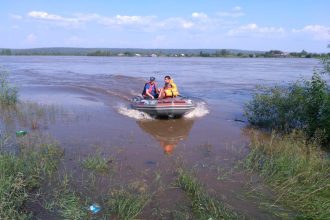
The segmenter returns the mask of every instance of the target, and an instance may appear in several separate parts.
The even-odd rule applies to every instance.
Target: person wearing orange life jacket
[[[160,95],[159,99],[171,97],[175,97],[179,95],[179,92],[177,86],[171,78],[170,76],[165,76],[164,79],[165,84],[164,88],[160,91]]]
[[[153,99],[158,98],[159,92],[157,88],[156,82],[155,81],[155,77],[150,77],[150,81],[145,84],[142,94],[143,97],[149,99]]]

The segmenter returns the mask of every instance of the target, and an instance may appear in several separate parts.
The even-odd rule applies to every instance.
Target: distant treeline
[[[24,49],[0,49],[0,55],[9,56],[14,55],[18,56],[23,55],[54,56],[107,56],[148,57],[209,57],[239,57],[243,58],[254,57],[264,57],[268,58],[279,57],[287,57],[310,58],[319,58],[330,54],[320,53],[310,53],[304,50],[300,52],[284,52],[279,50],[261,51],[236,50],[234,49],[146,49],[124,48],[46,48]]]

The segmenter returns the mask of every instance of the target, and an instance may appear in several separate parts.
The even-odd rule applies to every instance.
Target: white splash
[[[205,102],[199,102],[196,104],[196,108],[192,111],[185,115],[184,116],[185,118],[190,119],[202,117],[208,114],[209,112],[209,111]]]
[[[151,116],[146,113],[133,109],[127,108],[127,107],[123,105],[119,105],[117,108],[118,113],[128,117],[133,118],[137,120],[149,120],[154,119]]]

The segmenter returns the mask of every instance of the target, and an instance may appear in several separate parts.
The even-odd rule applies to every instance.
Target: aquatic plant
[[[94,170],[100,172],[105,172],[109,170],[109,163],[113,160],[109,159],[106,159],[102,157],[100,152],[99,152],[95,155],[90,155],[82,162],[82,166],[87,169]]]
[[[193,176],[188,172],[182,169],[178,169],[178,176],[177,183],[180,188],[187,193],[191,200],[191,204],[194,216],[198,219],[244,219],[244,217],[239,215],[219,201],[214,198],[210,196],[203,190],[201,186]]]
[[[87,210],[83,208],[84,206],[83,207],[84,202],[82,202],[80,197],[74,192],[68,191],[64,191],[66,192],[62,193],[57,202],[59,208],[59,212],[61,216],[65,219],[71,220],[75,220],[86,219],[88,214]]]
[[[330,160],[328,156],[318,148],[316,143],[312,143],[306,144],[305,137],[303,132],[294,131],[290,134],[284,136],[273,133],[269,139],[266,139],[256,132],[253,133],[251,143],[251,150],[244,164],[251,170],[260,172],[277,196],[275,203],[281,203],[287,205],[299,212],[298,219],[330,219]]]
[[[148,194],[144,193],[140,194],[132,193],[126,190],[121,189],[117,191],[113,191],[105,203],[107,207],[111,207],[111,209],[109,215],[115,215],[119,217],[119,219],[125,220],[129,220],[133,219],[141,213],[143,209],[150,200],[150,196]]]
[[[0,104],[9,105],[11,105],[17,103],[18,99],[18,91],[16,87],[10,85],[8,79],[8,73],[5,71],[0,67]]]

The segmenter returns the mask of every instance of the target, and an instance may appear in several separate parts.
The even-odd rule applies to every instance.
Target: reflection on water
[[[151,135],[158,141],[160,145],[163,149],[165,154],[171,154],[179,142],[187,138],[192,127],[194,122],[193,120],[181,119],[176,119],[174,120],[153,120],[137,121],[138,125],[147,133]]]

